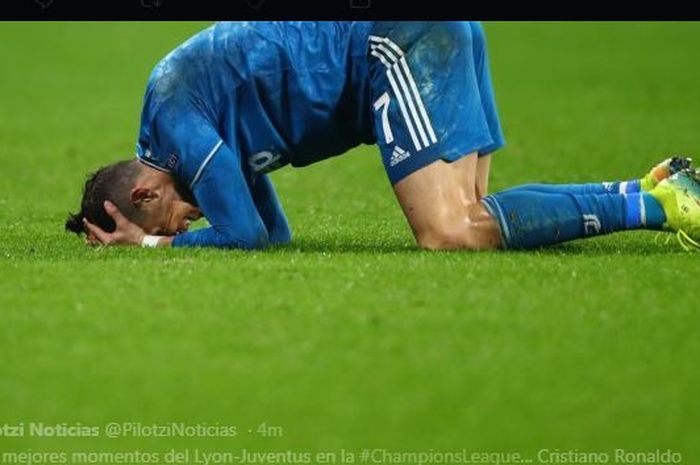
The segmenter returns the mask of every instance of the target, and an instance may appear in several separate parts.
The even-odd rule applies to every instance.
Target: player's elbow
[[[238,247],[245,250],[252,250],[263,249],[267,247],[271,244],[268,236],[266,232],[260,232],[256,234],[248,236],[238,240]]]
[[[292,239],[292,233],[291,228],[286,223],[275,228],[270,232],[269,237],[271,244],[280,245],[289,244]]]
[[[277,235],[273,237],[270,238],[270,245],[285,245],[291,243],[292,237],[290,232],[289,234],[281,235]]]
[[[263,249],[269,246],[270,242],[265,238],[256,238],[254,239],[238,241],[235,247],[245,250],[256,250]]]
[[[220,231],[220,246],[223,248],[250,250],[262,249],[270,245],[270,239],[265,228],[252,228],[248,229],[232,231],[234,230],[224,229]]]

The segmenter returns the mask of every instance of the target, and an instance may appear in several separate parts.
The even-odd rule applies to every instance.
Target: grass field
[[[0,23],[0,215],[0,424],[62,423],[105,426],[109,422],[216,424],[238,426],[236,438],[53,438],[0,434],[0,451],[167,451],[173,448],[206,451],[359,451],[363,449],[518,452],[537,463],[540,449],[608,452],[670,450],[683,453],[683,464],[700,464],[700,320],[698,298],[699,257],[654,241],[654,233],[628,233],[527,253],[428,253],[417,250],[385,177],[376,149],[370,146],[303,170],[283,169],[272,175],[295,232],[292,246],[253,253],[194,250],[89,249],[62,230],[66,213],[77,208],[83,176],[90,170],[133,152],[145,79],[158,58],[203,25],[188,23]],[[495,85],[509,145],[494,159],[493,190],[525,182],[610,180],[637,176],[667,153],[689,153],[700,148],[700,63],[697,59],[699,23],[487,24]]]

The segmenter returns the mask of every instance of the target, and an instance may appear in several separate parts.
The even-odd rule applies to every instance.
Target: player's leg
[[[641,178],[624,181],[603,182],[576,184],[525,184],[511,189],[527,190],[545,193],[568,193],[576,195],[587,194],[625,194],[651,191],[658,183],[674,174],[685,170],[689,170],[693,169],[692,159],[680,156],[672,156],[660,162]]]
[[[696,248],[700,233],[700,184],[682,172],[659,184],[651,193],[643,192],[624,194],[575,194],[552,191],[546,193],[521,189],[513,189],[488,196],[481,202],[473,203],[465,200],[460,181],[464,166],[457,172],[455,163],[451,164],[438,160],[405,177],[393,187],[420,246],[430,249],[489,249],[494,248],[529,249],[626,230],[640,229],[684,231],[684,246]],[[465,162],[476,158],[473,154],[463,158]]]
[[[619,182],[555,185],[531,184],[514,188],[507,197],[519,206],[509,213],[512,218],[519,218],[522,214],[530,218],[510,225],[501,220],[502,228],[514,229],[514,237],[531,227],[529,235],[509,246],[520,248],[528,248],[584,236],[643,227],[659,230],[667,219],[660,204],[653,196],[645,193],[655,187],[662,179],[689,167],[689,160],[675,157],[666,160],[655,167],[642,179]],[[481,23],[470,22],[474,67],[483,110],[493,139],[502,145],[503,139],[491,78],[485,35]],[[487,191],[488,174],[491,156],[482,156],[492,150],[488,147],[481,150],[477,173],[477,197],[483,197]],[[551,235],[551,227],[547,227],[547,221],[557,221],[557,227]],[[546,198],[521,192],[526,191],[552,195]],[[625,194],[620,196],[588,197],[602,194]],[[494,216],[500,215],[496,208]],[[557,209],[550,209],[553,204]]]
[[[483,114],[489,129],[490,136],[493,141],[492,144],[482,147],[478,154],[481,156],[488,155],[504,145],[505,142],[499,116],[491,74],[488,53],[486,37],[482,24],[477,21],[466,22],[464,27],[468,27],[470,32],[472,51],[471,56]]]
[[[505,249],[529,249],[576,239],[632,229],[668,230],[678,233],[679,240],[686,249],[700,249],[700,174],[690,170],[683,170],[658,183],[651,191],[625,194],[591,194],[545,193],[520,189],[514,189],[489,195],[483,201],[492,216],[498,219]]]
[[[474,66],[483,112],[494,144],[481,149],[477,165],[476,184],[477,198],[483,198],[488,192],[488,185],[491,163],[491,152],[504,145],[504,138],[497,107],[494,89],[492,82],[486,39],[482,24],[479,22],[473,21],[468,23],[471,31],[472,41],[472,57],[474,61]]]
[[[476,172],[477,155],[473,153],[453,163],[437,160],[402,179],[393,186],[398,200],[420,246],[429,249],[493,249],[502,247],[499,225],[489,213],[481,202],[476,201],[474,194],[474,176]],[[472,173],[472,189],[465,189],[464,172]]]
[[[484,114],[472,59],[471,30],[455,23],[421,24],[380,25],[375,36],[370,38],[372,61],[369,67],[377,135],[386,169],[402,207],[419,243],[426,248],[530,248],[622,230],[644,228],[657,229],[666,224],[668,208],[660,208],[660,199],[645,193],[617,194],[572,194],[568,192],[543,193],[530,190],[518,189],[486,196],[482,202],[472,202],[476,197],[476,163],[473,155],[493,146],[494,141]]]
[[[669,223],[669,211],[678,216],[674,191],[665,190],[666,206],[657,193],[640,192],[636,193],[575,194],[557,191],[555,185],[548,193],[518,188],[493,194],[478,202],[472,202],[464,192],[464,172],[470,170],[475,173],[477,154],[472,154],[452,163],[438,160],[402,179],[394,187],[397,196],[417,240],[422,247],[430,249],[491,249],[495,248],[530,249],[563,242],[633,229],[646,229],[659,230]],[[674,224],[680,224],[680,220],[676,219],[671,228],[679,229]]]
[[[495,248],[501,246],[498,225],[478,201],[477,192],[478,152],[495,144],[482,107],[472,53],[471,32],[468,23],[378,23],[370,39],[370,81],[375,113],[375,126],[386,169],[399,201],[419,244],[428,248],[465,248],[474,249]]]
[[[634,193],[642,191],[649,191],[660,181],[679,171],[690,168],[690,159],[679,157],[672,157],[661,162],[642,178],[624,181],[578,184],[555,185],[551,184],[528,184],[517,188],[546,193],[595,194],[616,193]],[[472,58],[483,111],[490,131],[491,137],[495,142],[494,147],[503,145],[504,140],[496,103],[488,57],[486,36],[482,24],[473,20],[469,25],[471,32]],[[477,167],[476,183],[477,197],[481,198],[488,193],[488,181],[491,158],[485,155],[493,151],[493,147],[486,147],[479,153],[480,157]]]
[[[642,229],[661,230],[666,220],[666,216],[660,203],[650,193],[622,194],[595,194],[545,193],[521,189],[514,189],[485,196],[483,202],[490,214],[498,220],[505,248],[512,249],[531,249],[576,239],[596,236],[625,230]]]
[[[469,192],[469,198],[473,201],[477,201],[484,197],[488,192],[488,186],[490,170],[491,155],[478,156],[477,152],[469,155],[452,162],[454,174],[458,179],[462,189]]]
[[[490,172],[491,162],[491,155],[484,155],[479,157],[478,158],[476,169],[476,196],[479,201],[488,194],[488,189]]]
[[[442,162],[442,165],[438,164],[438,166],[445,166],[443,176],[445,180],[443,182],[443,190],[448,183],[447,179],[451,179],[454,184],[454,188],[459,194],[459,198],[464,205],[475,203],[479,200],[476,187],[478,174],[478,158],[477,153],[472,153],[449,163]]]

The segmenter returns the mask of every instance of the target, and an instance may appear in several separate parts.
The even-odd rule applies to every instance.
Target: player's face
[[[203,217],[201,211],[195,206],[184,198],[178,191],[173,183],[167,183],[160,188],[158,197],[143,207],[147,214],[147,218],[144,224],[140,225],[147,234],[172,236],[187,231],[191,222]]]

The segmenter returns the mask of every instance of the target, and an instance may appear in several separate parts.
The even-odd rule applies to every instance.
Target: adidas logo
[[[390,161],[390,166],[392,167],[396,165],[411,156],[411,154],[400,147],[396,145],[393,150],[392,155]]]

